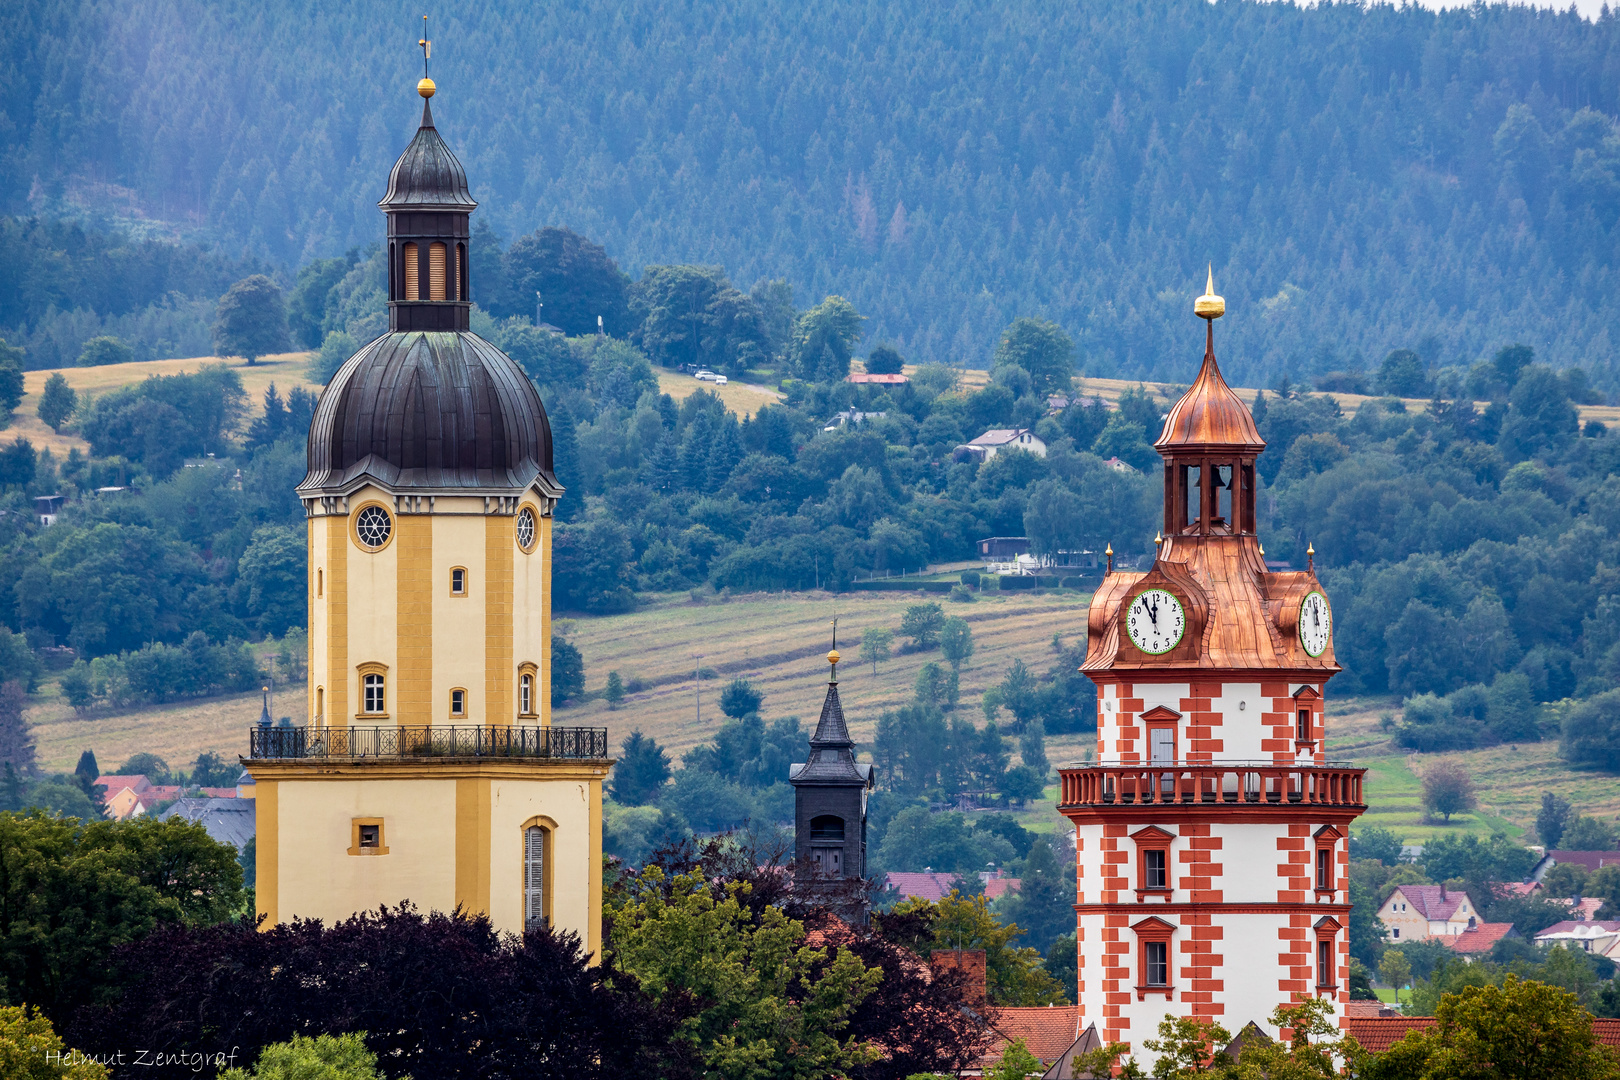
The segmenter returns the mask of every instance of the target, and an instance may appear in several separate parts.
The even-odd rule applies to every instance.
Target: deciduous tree
[[[281,289],[266,276],[256,274],[238,281],[220,298],[213,330],[216,351],[222,356],[241,356],[251,365],[261,356],[286,350],[289,346],[285,303]]]
[[[1431,766],[1424,772],[1422,780],[1422,801],[1428,813],[1442,815],[1448,824],[1452,815],[1473,809],[1476,804],[1473,782],[1468,772],[1455,762],[1443,761]]]
[[[39,419],[55,432],[59,433],[64,423],[71,417],[77,406],[77,395],[61,372],[54,372],[46,381],[36,410]]]

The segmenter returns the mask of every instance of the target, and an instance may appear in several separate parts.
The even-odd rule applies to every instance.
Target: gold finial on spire
[[[1212,266],[1212,262],[1209,267],[1205,294],[1195,300],[1195,314],[1208,320],[1212,320],[1221,317],[1225,311],[1224,298],[1214,294]]]
[[[840,661],[841,657],[837,650],[836,643],[836,631],[837,617],[836,614],[832,620],[832,648],[827,655],[827,659],[831,667],[831,681],[836,683],[836,665]]]
[[[1112,574],[1114,554],[1110,541],[1107,545],[1105,553],[1107,561],[1107,572]]]
[[[1156,531],[1155,543],[1156,547],[1162,545],[1163,541],[1162,532]]]
[[[434,82],[428,76],[428,61],[431,55],[431,42],[427,35],[427,16],[423,15],[423,21],[424,25],[422,37],[418,43],[424,54],[424,74],[417,87],[419,95],[425,99],[433,97],[436,90]]]
[[[1307,570],[1314,570],[1314,544],[1308,544],[1307,554],[1308,558]]]

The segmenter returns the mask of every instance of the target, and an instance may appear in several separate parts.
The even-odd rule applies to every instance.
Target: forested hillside
[[[1393,348],[1414,348],[1432,368],[1467,363],[1521,340],[1554,365],[1589,364],[1600,389],[1620,389],[1610,332],[1620,180],[1620,22],[1501,5],[1437,13],[1417,8],[1231,3],[878,5],[869,3],[527,4],[501,0],[434,18],[438,123],[464,160],[484,219],[509,240],[545,224],[565,225],[602,243],[635,277],[652,264],[719,263],[740,287],[785,277],[803,306],[836,292],[869,317],[868,341],[893,339],[909,357],[984,366],[1000,330],[1016,315],[1048,315],[1075,336],[1086,373],[1180,377],[1191,354],[1178,326],[1209,261],[1231,306],[1227,367],[1238,383],[1374,365]],[[17,0],[0,11],[0,188],[10,213],[145,215],[292,269],[381,236],[375,201],[416,120],[417,8],[277,2]]]

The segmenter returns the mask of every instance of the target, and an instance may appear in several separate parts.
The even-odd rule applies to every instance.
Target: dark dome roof
[[[297,490],[304,495],[349,493],[369,479],[388,489],[517,493],[537,482],[552,498],[562,492],[552,471],[552,439],[544,406],[535,388],[511,358],[475,334],[464,332],[392,332],[368,344],[346,362],[322,394],[311,427],[308,443],[308,474]]]
[[[378,204],[385,209],[459,210],[469,212],[478,205],[470,196],[464,168],[436,131],[428,102],[424,101],[423,117],[418,132],[392,168],[385,197]]]

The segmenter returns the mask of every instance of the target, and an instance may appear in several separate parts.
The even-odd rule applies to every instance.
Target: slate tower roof
[[[425,78],[418,88],[424,99],[421,126],[391,171],[381,207],[388,220],[388,303],[390,332],[365,345],[341,367],[322,394],[309,432],[307,474],[297,490],[303,498],[346,496],[369,482],[397,493],[409,492],[514,496],[532,487],[551,500],[563,494],[554,473],[551,429],[541,397],[522,369],[498,348],[470,331],[470,213],[476,208],[463,167],[435,127],[429,101],[436,88]]]

